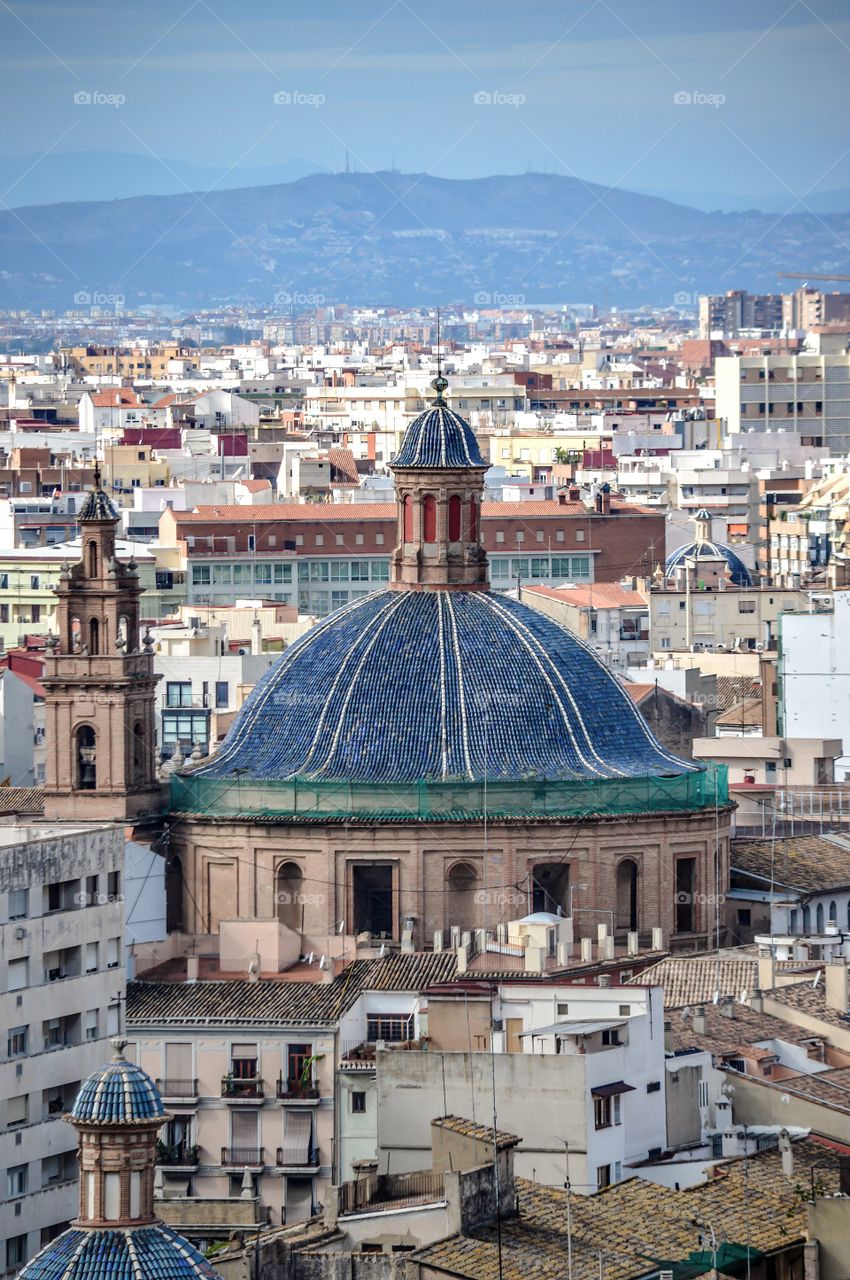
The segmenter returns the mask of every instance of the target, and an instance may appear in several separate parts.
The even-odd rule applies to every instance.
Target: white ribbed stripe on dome
[[[623,690],[625,697],[625,706],[645,737],[650,740],[660,756],[676,766],[680,772],[684,763],[688,771],[697,772],[699,767],[684,762],[671,753],[656,739],[644,717],[630,696]],[[582,649],[596,662],[601,661],[589,644],[574,633],[569,631],[559,623],[553,623],[562,630],[567,631],[571,640]],[[615,677],[609,672],[610,677],[615,683],[619,684]],[[489,603],[493,602],[493,596],[485,597]]]
[[[300,641],[282,656],[281,666],[276,673],[277,678],[270,681],[252,708],[252,716],[243,716],[239,729],[227,746],[216,758],[217,766],[229,759],[254,727],[254,723],[258,714],[276,691],[280,678],[288,672],[309,649],[312,641],[330,627],[335,626],[341,618],[363,606],[366,597],[361,597],[334,611],[326,618],[310,629]],[[193,776],[203,776],[203,770],[194,771]]]
[[[452,642],[457,672],[459,705],[461,714],[462,736],[466,773],[470,780],[474,778],[471,763],[466,702],[462,660],[458,638],[457,627],[451,593],[445,593],[445,599],[449,615],[452,634]]]
[[[330,746],[322,764],[311,773],[318,778],[328,767],[334,755],[345,725],[347,711],[366,661],[384,629],[389,623],[394,612],[404,604],[407,593],[403,592],[390,593],[391,598],[388,604],[378,616],[382,619],[378,625],[374,626],[376,619],[372,618],[373,634],[359,658],[355,669],[351,676],[350,681]],[[346,660],[341,667],[334,681],[327,699],[310,749],[302,767],[305,771],[318,742],[327,712],[337,687],[348,665]]]
[[[604,760],[597,752],[586,725],[567,682],[552,662],[551,657],[530,630],[509,611],[498,605],[494,597],[482,594],[480,600],[502,618],[522,643],[543,677],[560,709],[565,729],[579,758],[586,767],[603,777],[611,772],[626,776],[624,771]],[[581,749],[566,709],[553,682],[553,676],[561,688],[573,711],[584,738],[587,750],[603,768],[597,768]]]
[[[145,1270],[138,1256],[135,1246],[135,1242],[131,1231],[124,1231],[128,1255],[130,1258],[136,1280],[146,1280]]]
[[[62,1275],[62,1280],[73,1276],[76,1265],[80,1258],[82,1252],[88,1243],[89,1237],[84,1234],[77,1248],[68,1263]],[[35,1257],[37,1258],[49,1253],[53,1245],[49,1244]]]
[[[442,593],[437,593],[438,631],[438,639],[440,674],[440,712],[441,734],[441,775],[444,780],[448,773],[446,688],[446,670],[444,644],[444,622]]]

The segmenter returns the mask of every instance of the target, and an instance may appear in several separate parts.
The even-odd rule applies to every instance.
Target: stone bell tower
[[[63,565],[56,590],[58,635],[49,637],[44,681],[47,755],[44,816],[50,819],[133,819],[159,811],[162,791],[155,773],[155,687],[158,679],[153,670],[153,641],[147,636],[139,649],[139,602],[142,590],[135,561],[118,561],[114,553],[119,515],[100,484],[100,472],[96,469],[94,486],[77,518],[81,533],[81,559],[73,565]]]

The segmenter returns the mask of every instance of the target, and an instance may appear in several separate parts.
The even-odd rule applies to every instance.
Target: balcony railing
[[[222,1078],[221,1087],[221,1096],[226,1099],[237,1100],[242,1100],[258,1099],[264,1097],[264,1083],[262,1077],[258,1076],[250,1077],[235,1077],[230,1074]]]
[[[304,1084],[298,1078],[290,1079],[279,1077],[277,1083],[276,1096],[279,1100],[292,1101],[314,1101],[319,1099],[320,1091],[317,1086]]]
[[[241,1168],[261,1166],[264,1164],[264,1147],[222,1147],[221,1152],[221,1165]]]
[[[198,1079],[179,1079],[167,1078],[156,1080],[156,1084],[161,1096],[174,1099],[187,1098],[194,1098],[198,1096]]]
[[[302,1159],[293,1156],[293,1154],[283,1148],[277,1148],[276,1155],[276,1167],[302,1168],[311,1167],[318,1167],[319,1163],[319,1155],[318,1150],[314,1149],[307,1153],[306,1157]]]
[[[175,1144],[157,1142],[156,1158],[157,1164],[164,1166],[198,1167],[199,1162],[199,1145],[182,1142]]]

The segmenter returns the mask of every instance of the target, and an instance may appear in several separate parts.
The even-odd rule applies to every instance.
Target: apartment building
[[[843,743],[836,766],[836,779],[847,781],[850,777],[850,631],[850,591],[844,590],[811,594],[807,599],[807,609],[786,614],[779,619],[778,702],[780,732],[790,736],[807,737],[828,732]]]
[[[703,341],[716,337],[736,337],[744,331],[757,330],[775,332],[783,326],[783,297],[779,294],[751,294],[743,290],[730,290],[721,295],[700,295],[699,300],[699,336]]]
[[[192,512],[164,511],[160,519],[160,544],[178,547],[181,567],[186,572],[189,603],[226,604],[251,594],[298,605],[299,611],[322,617],[353,600],[388,584],[390,557],[397,541],[397,511],[394,503],[352,503],[198,508]],[[482,504],[484,542],[489,556],[491,585],[496,591],[516,588],[517,580],[557,585],[566,582],[617,581],[627,572],[650,573],[664,549],[664,517],[657,512],[605,495],[599,510],[575,499]]]
[[[771,581],[785,585],[805,584],[815,578],[827,586],[844,586],[850,579],[850,561],[848,557],[848,536],[850,532],[850,476],[845,462],[830,466],[821,480],[813,481],[794,507],[788,505],[768,523],[768,562]]]
[[[40,823],[36,826],[0,826],[0,1175],[3,1179],[0,1198],[0,1269],[14,1275],[22,1264],[66,1227],[76,1212],[78,1201],[75,1134],[60,1118],[70,1108],[82,1080],[109,1056],[105,1038],[118,1032],[125,989],[122,867],[124,858],[123,828],[106,825],[72,826]]]
[[[575,633],[613,669],[621,671],[631,665],[639,665],[647,660],[650,653],[649,636],[649,609],[647,600],[643,593],[630,584],[612,583],[598,583],[584,586],[575,585],[556,588],[535,585],[522,589],[522,600]]]
[[[676,589],[666,583],[653,586],[649,598],[651,648],[653,652],[672,650],[699,651],[747,649],[761,651],[775,648],[780,616],[786,613],[808,609],[808,598],[804,592],[788,588],[742,586],[738,587],[720,582],[713,586],[701,582]]]
[[[261,632],[259,622],[252,652],[230,650],[225,624],[198,626],[190,618],[186,623],[152,628],[155,644],[154,671],[162,677],[156,691],[157,746],[161,757],[170,759],[178,746],[185,757],[198,745],[204,755],[214,748],[230,727],[236,712],[258,680],[273,662],[277,654],[261,652]]]
[[[716,413],[726,420],[729,432],[757,432],[784,427],[799,432],[803,444],[824,446],[837,455],[850,450],[850,354],[783,354],[762,356],[723,356],[715,361]]]
[[[546,1185],[563,1185],[566,1143],[569,1147],[569,1174],[573,1192],[586,1195],[630,1177],[630,1165],[660,1155],[667,1143],[663,998],[662,988],[626,986],[599,987],[505,979],[494,993],[486,982],[467,981],[427,992],[428,1050],[404,1044],[375,1046],[375,1112],[377,1168],[403,1172],[421,1168],[433,1117],[458,1113],[462,1104],[468,1113],[492,1116],[495,1098],[500,1126],[522,1137],[516,1154],[517,1172]],[[412,1088],[417,1105],[410,1106]]]
[[[80,556],[80,543],[76,540],[43,547],[0,549],[0,643],[5,649],[18,645],[27,633],[46,634],[55,630],[56,586],[63,564],[77,561]],[[147,616],[160,618],[176,612],[185,597],[183,573],[171,567],[168,548],[152,548],[145,544],[118,542],[117,555],[125,559],[133,558],[138,566],[140,582],[145,591],[144,606]]]

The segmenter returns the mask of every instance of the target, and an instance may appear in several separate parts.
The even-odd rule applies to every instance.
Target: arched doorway
[[[617,866],[616,881],[616,904],[615,927],[617,931],[634,931],[638,929],[638,867],[635,859],[625,859]]]
[[[446,908],[446,928],[456,926],[464,930],[471,930],[479,924],[476,899],[477,872],[471,864],[464,862],[458,862],[449,869],[446,878],[447,895]],[[481,924],[489,921],[489,914],[485,908]]]
[[[534,865],[531,870],[531,903],[533,912],[542,912],[567,915],[569,906],[570,865],[559,861]]]
[[[303,872],[299,865],[290,861],[281,864],[278,868],[276,890],[277,916],[279,921],[295,932],[302,932],[303,898]]]
[[[94,729],[88,725],[82,725],[77,730],[75,739],[76,773],[76,789],[81,790],[95,790],[97,785],[96,762],[96,735]]]

